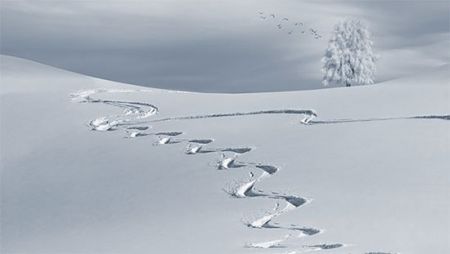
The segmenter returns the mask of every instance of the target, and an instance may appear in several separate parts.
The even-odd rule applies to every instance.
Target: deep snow
[[[425,75],[390,81],[370,86],[309,91],[231,95],[177,92],[145,88],[83,76],[14,57],[2,56],[1,61],[1,220],[1,252],[6,253],[255,253],[255,247],[267,253],[300,253],[310,251],[320,253],[450,253],[448,237],[450,233],[449,120],[449,69],[448,64]],[[300,114],[249,114],[253,112],[281,112],[287,109],[300,110]],[[318,115],[307,124],[300,123],[312,109]],[[252,192],[259,195],[247,195],[250,187],[239,185],[255,179]],[[79,97],[80,92],[91,97],[91,101]]]

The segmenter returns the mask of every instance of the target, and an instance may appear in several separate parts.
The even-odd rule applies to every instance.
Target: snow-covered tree
[[[333,34],[329,42],[328,47],[322,60],[323,64],[322,71],[324,75],[322,83],[326,86],[330,84],[335,84],[347,86],[373,84],[376,67],[375,64],[377,58],[372,49],[373,43],[370,38],[370,34],[366,26],[360,20],[354,19],[346,19],[335,26]]]

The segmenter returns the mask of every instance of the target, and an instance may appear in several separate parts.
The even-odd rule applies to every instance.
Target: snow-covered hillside
[[[449,131],[450,106],[449,65],[423,75],[366,86],[294,92],[243,94],[202,94],[151,89],[87,77],[14,57],[1,56],[0,113],[1,167],[1,253],[243,253],[302,253],[312,251],[319,253],[449,253],[450,218]],[[311,121],[304,125],[301,120],[310,117]]]

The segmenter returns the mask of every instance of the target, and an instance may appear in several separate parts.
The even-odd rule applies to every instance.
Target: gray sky
[[[449,62],[450,30],[450,1],[270,1],[258,0],[196,1],[192,0],[124,1],[9,1],[1,0],[1,53],[26,58],[81,73],[112,80],[160,88],[210,92],[239,92],[295,90],[320,88],[321,66],[320,59],[327,45],[327,40],[335,23],[341,19],[350,16],[364,19],[372,32],[376,51],[381,57],[378,64],[378,81],[401,77],[438,66]],[[286,33],[291,29],[293,21],[303,22],[305,27],[317,29],[324,38],[317,40],[307,33],[303,34],[295,31],[291,36]],[[257,11],[276,14],[277,18],[262,20],[258,17]],[[285,23],[282,31],[278,30],[279,17],[288,17],[290,26]]]

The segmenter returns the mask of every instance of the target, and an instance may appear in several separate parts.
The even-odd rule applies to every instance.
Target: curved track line
[[[248,112],[223,113],[214,114],[198,115],[190,116],[170,117],[159,119],[155,119],[148,122],[159,122],[179,120],[189,120],[209,118],[233,117],[242,116],[254,115],[267,114],[300,114],[310,116],[317,116],[317,115],[314,110],[310,109],[306,110],[294,109],[282,109],[278,110],[267,110]]]
[[[185,154],[215,153],[222,153],[222,159],[216,163],[217,169],[227,169],[247,167],[252,167],[262,171],[261,175],[255,179],[253,172],[250,172],[250,179],[236,186],[225,191],[231,196],[237,198],[246,198],[257,197],[282,200],[287,204],[281,210],[278,201],[272,212],[268,212],[260,218],[245,223],[249,228],[268,229],[280,229],[300,232],[298,237],[311,236],[324,232],[324,230],[308,227],[302,227],[292,224],[288,226],[281,226],[272,220],[292,210],[311,202],[311,200],[298,196],[274,192],[268,193],[254,188],[256,184],[266,178],[274,175],[281,169],[268,164],[237,161],[237,156],[249,152],[254,148],[245,147],[239,148],[205,148],[205,146],[213,142],[213,139],[180,139],[174,138],[184,132],[164,132],[144,133],[150,127],[141,124],[169,121],[243,116],[269,114],[299,114],[304,116],[299,122],[310,125],[374,121],[405,119],[435,119],[450,120],[450,115],[435,115],[393,118],[351,119],[339,119],[327,121],[313,121],[317,114],[314,110],[289,109],[267,110],[248,112],[222,113],[188,116],[170,117],[152,120],[142,120],[158,113],[159,109],[153,104],[141,102],[97,99],[90,97],[96,94],[107,93],[152,92],[149,90],[92,89],[72,94],[72,100],[84,103],[100,103],[117,107],[123,109],[123,114],[117,115],[100,117],[89,122],[89,126],[94,130],[107,131],[118,129],[124,130],[130,138],[145,136],[156,136],[160,139],[153,144],[156,145],[174,144],[183,142],[188,143]],[[287,246],[281,244],[292,236],[288,234],[284,238],[269,241],[245,244],[249,248],[282,248]],[[303,245],[303,251],[293,250],[291,254],[340,248],[348,245],[339,243],[327,244]],[[384,252],[369,252],[366,254],[393,254]],[[232,157],[225,155],[226,152],[235,153]]]
[[[93,95],[101,93],[120,93],[141,92],[146,90],[139,90],[96,89],[81,91],[71,94],[72,101],[75,101],[81,103],[97,103],[114,106],[122,109],[124,114],[99,117],[89,122],[89,125],[92,130],[103,131],[109,131],[119,129],[121,125],[129,125],[134,121],[147,118],[158,113],[159,109],[155,105],[148,103],[129,101],[107,100],[92,98]],[[135,119],[130,119],[131,115]]]

